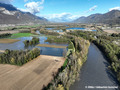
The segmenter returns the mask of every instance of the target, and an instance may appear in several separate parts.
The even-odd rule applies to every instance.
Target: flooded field
[[[27,49],[40,48],[41,52],[41,55],[45,55],[58,56],[63,56],[63,55],[66,50],[66,49],[61,48],[57,48],[45,47],[35,46],[37,45],[33,46],[25,47],[24,43],[23,42],[23,41],[28,40],[32,40],[33,37],[31,36],[29,37],[22,37],[16,38],[18,41],[14,43],[8,43],[10,44],[6,43],[0,43],[0,50],[4,50],[8,49],[13,50],[23,50]],[[63,46],[67,46],[67,44],[59,44],[46,42],[44,41],[48,39],[47,38],[45,35],[38,35],[35,37],[39,37],[39,43],[37,44],[45,44],[54,45]],[[39,33],[38,30],[37,33]]]
[[[90,30],[86,28],[74,27],[70,28],[65,29],[67,30],[79,30],[92,31],[97,31],[95,30]]]

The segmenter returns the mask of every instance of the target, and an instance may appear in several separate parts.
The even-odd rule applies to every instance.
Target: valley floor
[[[13,34],[14,33],[19,33],[19,31],[17,30],[10,30],[6,31],[0,31],[0,34],[4,34],[9,33]]]
[[[49,56],[43,55],[41,55],[34,60],[20,67],[19,66],[9,65],[0,64],[0,90],[41,90],[43,87],[43,85],[47,85],[51,80],[53,77],[53,73],[57,72],[57,71],[63,64],[65,59],[62,57]]]
[[[107,30],[103,30],[103,31],[111,34],[114,33],[120,33],[120,30],[109,29]]]

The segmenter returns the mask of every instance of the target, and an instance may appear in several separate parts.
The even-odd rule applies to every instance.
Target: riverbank
[[[105,33],[99,32],[95,33],[87,32],[75,31],[77,32],[70,32],[69,34],[81,37],[83,37],[83,38],[88,40],[92,42],[96,45],[97,45],[97,46],[104,54],[107,58],[107,59],[110,64],[110,66],[109,66],[111,70],[112,71],[114,72],[119,82],[119,86],[120,84],[120,50],[119,45],[114,43],[113,41],[117,42],[120,39],[119,34],[111,34],[109,35]]]
[[[50,90],[48,89],[53,90],[68,90],[71,84],[73,84],[78,77],[79,76],[79,72],[84,62],[86,61],[87,57],[88,49],[90,44],[89,41],[83,39],[78,37],[75,37],[73,41],[70,42],[72,43],[74,47],[70,52],[68,56],[67,55],[66,60],[64,66],[59,69],[58,73],[54,74],[54,78],[51,82],[51,83],[48,84],[48,86],[43,88],[43,90]]]
[[[105,57],[101,51],[93,44],[91,44],[89,48],[88,57],[86,62],[83,66],[80,73],[80,80],[75,82],[70,88],[70,90],[88,90],[91,88],[88,86],[92,86],[95,88],[91,90],[99,90],[95,87],[100,86],[107,86],[105,87],[109,86],[118,87],[117,80],[116,76],[112,73],[110,69],[108,68],[110,64],[107,61]],[[106,89],[104,88],[100,89],[102,90]],[[115,89],[109,89],[112,90],[117,90]],[[106,90],[109,90],[107,87]],[[118,88],[116,89],[118,90]]]

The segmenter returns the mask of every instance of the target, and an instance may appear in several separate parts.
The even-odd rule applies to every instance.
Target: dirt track
[[[118,30],[104,30],[104,32],[106,32],[110,34],[115,33],[120,33],[120,31]]]
[[[62,66],[64,62],[64,58],[61,57],[49,56],[42,55],[40,56],[34,60],[20,67],[12,65],[6,65],[0,64],[0,90],[41,90],[43,86],[43,85],[47,85],[51,80],[53,76],[52,77],[53,72],[55,72]]]
[[[11,34],[15,33],[19,33],[19,31],[17,30],[9,31],[11,30],[7,31],[0,31],[0,34],[11,33]]]

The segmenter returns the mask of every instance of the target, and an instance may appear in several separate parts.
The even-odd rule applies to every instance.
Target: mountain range
[[[42,17],[39,17],[28,12],[23,12],[14,7],[13,5],[9,4],[0,3],[0,24],[31,24],[40,23],[44,23],[48,22],[48,20]]]
[[[0,3],[0,24],[31,24],[46,23],[49,21],[43,17],[39,17],[28,12],[23,12],[19,10],[15,7],[13,5],[9,4]],[[73,21],[75,23],[98,23],[113,24],[120,24],[120,11],[118,10],[113,10],[111,11],[110,11],[104,14],[96,13],[98,14],[93,14],[87,17],[81,17]]]
[[[113,10],[111,11],[110,11],[104,14],[99,14],[99,13],[97,14],[93,14],[87,17],[81,17],[73,21],[73,22],[78,23],[99,23],[112,24],[120,24],[120,11],[118,10]]]

